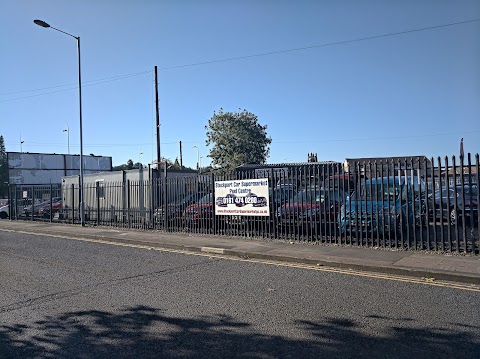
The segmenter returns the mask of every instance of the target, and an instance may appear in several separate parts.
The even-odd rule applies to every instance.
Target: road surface
[[[188,254],[131,246],[116,245],[56,237],[24,234],[0,231],[0,358],[350,358],[480,358],[480,291],[473,286],[448,284],[440,286],[432,279],[420,284],[405,278],[386,280],[377,275],[358,275],[278,263],[274,264],[223,258],[212,255]]]

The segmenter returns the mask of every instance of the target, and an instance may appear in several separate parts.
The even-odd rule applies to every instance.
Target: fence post
[[[127,218],[128,228],[131,228],[130,208],[130,180],[127,180]]]
[[[34,205],[35,199],[34,186],[32,185],[31,189],[32,189],[31,206],[31,211],[30,218],[32,222],[33,220]],[[28,196],[27,199],[28,201]],[[25,210],[25,205],[24,208]]]
[[[150,177],[149,181],[150,185],[150,193],[149,218],[149,222],[150,228],[155,229],[154,216],[154,180],[149,164],[149,171]]]
[[[457,223],[462,225],[460,229],[462,236],[464,249],[464,253],[467,253],[467,247],[468,245],[466,227],[466,220],[465,205],[466,201],[465,192],[465,179],[464,172],[465,168],[464,161],[464,156],[462,152],[459,157],[460,167],[460,183],[461,189],[459,194],[460,198],[463,208],[457,210]],[[454,185],[457,187],[457,184]]]
[[[476,240],[477,242],[477,246],[475,246],[475,238],[472,238],[472,253],[475,254],[480,254],[479,252],[480,246],[480,236],[479,232],[480,224],[480,210],[479,212],[477,208],[477,236]],[[478,191],[478,188],[480,184],[479,160],[479,155],[478,152],[475,156],[476,179],[477,191],[477,196],[476,198],[477,202],[477,206],[480,202],[480,191]]]
[[[15,184],[14,186],[15,200],[14,205],[15,220],[18,220],[18,192],[17,187]],[[11,207],[10,208],[11,210]]]
[[[53,205],[52,201],[53,197],[53,187],[51,182],[50,185],[50,196],[49,194],[50,200],[50,217],[49,215],[50,219],[50,222],[52,222],[53,218]]]
[[[456,252],[459,253],[460,251],[460,235],[458,229],[458,214],[457,210],[458,206],[457,189],[457,185],[456,160],[455,156],[452,156],[453,177],[454,199],[454,203],[455,219],[454,228],[455,232],[456,246]],[[449,218],[453,218],[452,217],[449,212],[448,214]],[[446,197],[449,198],[449,196]]]
[[[96,200],[97,208],[97,224],[99,227],[100,223],[100,204],[99,187],[99,183],[100,182],[96,181],[96,196],[97,202]]]
[[[9,207],[8,214],[9,220],[13,220],[12,219],[13,210],[12,212],[13,205],[14,203],[16,207],[16,203],[12,197],[12,185],[9,184],[8,187],[8,193]]]
[[[212,226],[213,234],[215,235],[217,231],[216,226],[215,204],[215,176],[212,172],[212,214],[211,212],[212,220]]]
[[[75,222],[75,188],[73,182],[71,185],[71,207],[72,215],[71,213],[72,220],[72,224],[76,223]]]
[[[167,164],[168,163],[164,162],[164,167],[163,186],[163,207],[164,209],[163,214],[164,230],[168,232],[168,226],[167,221],[168,217],[167,213],[168,209],[167,207],[168,202],[167,195]]]

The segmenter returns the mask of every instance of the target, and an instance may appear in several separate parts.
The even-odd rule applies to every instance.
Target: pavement
[[[35,234],[41,234],[90,239],[119,243],[125,243],[169,249],[208,253],[247,258],[296,263],[345,269],[424,278],[429,281],[440,280],[476,284],[480,284],[480,256],[411,251],[404,251],[379,248],[373,248],[327,245],[277,240],[271,240],[236,238],[184,233],[177,233],[173,234],[157,231],[145,231],[104,227],[94,227],[42,222],[0,220],[0,241],[2,237],[2,231],[10,231]]]

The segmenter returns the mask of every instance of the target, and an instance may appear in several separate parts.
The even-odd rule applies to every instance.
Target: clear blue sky
[[[203,166],[209,162],[204,127],[215,110],[235,111],[243,108],[256,114],[273,140],[269,163],[306,161],[308,152],[318,152],[318,159],[342,161],[346,158],[415,155],[440,156],[458,154],[460,138],[464,138],[465,152],[478,153],[480,145],[480,21],[429,30],[348,43],[225,61],[215,61],[357,39],[476,19],[480,19],[480,0],[459,0],[352,1],[210,0],[170,1],[84,0],[80,1],[50,0],[3,0],[1,4],[0,133],[4,136],[7,151],[20,151],[20,135],[23,152],[67,153],[67,122],[70,129],[70,153],[79,153],[77,54],[75,39],[32,23],[35,18],[81,38],[83,94],[83,122],[84,154],[112,156],[114,165],[125,163],[130,158],[147,164],[155,158],[154,66],[158,65],[162,155],[173,160],[179,156],[179,141],[183,142],[184,165],[195,167],[197,155],[194,145],[199,143]]]

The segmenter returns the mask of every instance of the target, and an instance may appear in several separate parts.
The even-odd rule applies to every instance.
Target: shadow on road
[[[326,318],[321,322],[298,321],[294,324],[305,339],[296,339],[267,335],[257,332],[253,325],[222,315],[213,317],[179,318],[162,315],[162,311],[151,307],[137,306],[112,313],[104,311],[82,311],[66,313],[57,317],[49,317],[29,325],[0,326],[0,358],[9,358],[230,358],[234,357],[249,358],[415,358],[480,358],[479,336],[459,325],[450,325],[457,329],[433,328],[414,328],[414,320],[407,318],[389,318],[378,316],[371,316],[364,318],[373,328],[364,323],[360,324],[347,319],[337,318]]]

